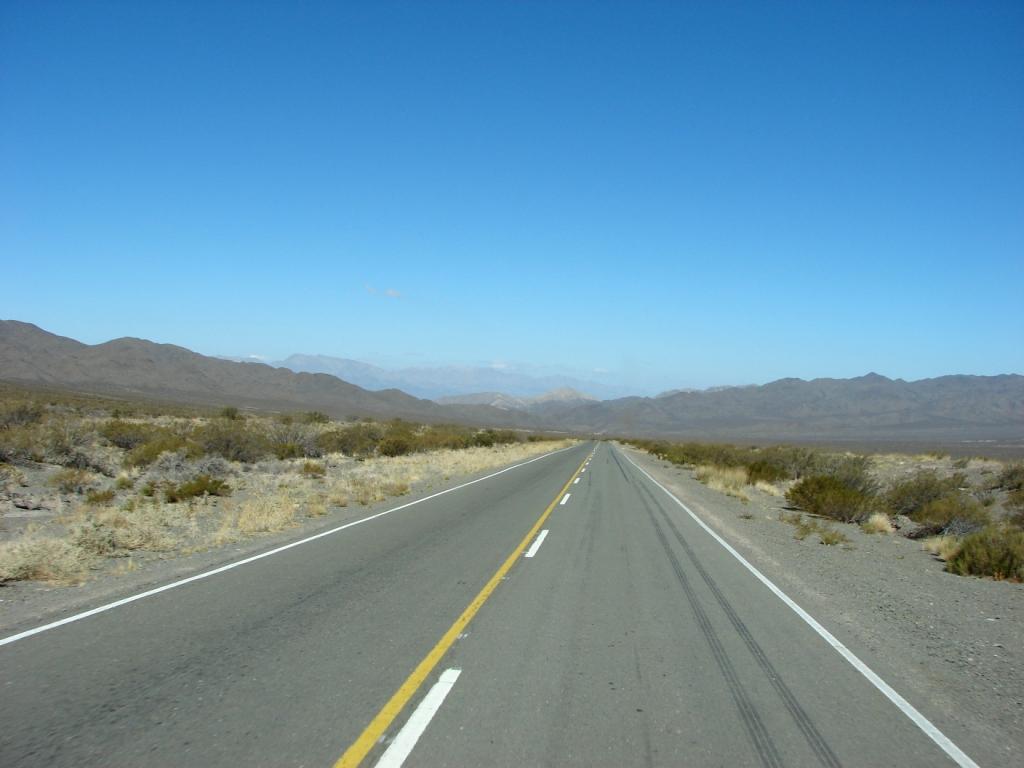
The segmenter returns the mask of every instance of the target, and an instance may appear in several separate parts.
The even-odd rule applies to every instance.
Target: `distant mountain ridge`
[[[533,398],[516,398],[493,391],[451,399],[458,403],[442,404],[416,398],[397,390],[370,391],[325,373],[302,373],[253,362],[235,362],[203,356],[178,346],[128,338],[89,346],[18,321],[0,321],[0,379],[16,383],[38,383],[81,391],[143,396],[189,403],[228,404],[274,410],[321,410],[338,417],[359,416],[541,428],[587,434],[735,440],[969,440],[1003,438],[1024,442],[1024,376],[1012,374],[993,376],[954,375],[916,381],[895,380],[873,373],[851,379],[781,379],[764,385],[670,392],[654,398],[635,396],[597,402],[569,389]]]
[[[431,421],[454,421],[493,425],[509,425],[526,420],[510,418],[508,412],[486,406],[444,406],[394,390],[371,392],[327,374],[299,373],[258,363],[230,361],[204,356],[181,347],[132,338],[123,338],[92,346],[45,331],[32,324],[9,320],[0,322],[0,379],[18,383],[39,383],[83,391],[145,397],[191,403],[236,405],[275,410],[318,409],[337,417],[366,416]]]
[[[725,439],[761,438],[776,439],[972,439],[982,437],[1024,438],[1024,376],[1013,374],[990,376],[954,375],[909,382],[872,373],[852,379],[782,379],[763,385],[699,391],[683,391],[654,398],[627,398],[578,406],[557,415],[561,427],[600,433],[715,436]]]
[[[561,406],[582,404],[592,402],[597,402],[598,399],[571,388],[564,387],[552,390],[534,397],[515,397],[501,392],[487,392],[438,398],[436,402],[448,405],[486,405],[505,410],[514,410],[526,412],[530,412],[543,409],[550,404],[557,404]]]
[[[572,377],[553,375],[536,376],[501,368],[473,366],[443,366],[390,369],[351,359],[315,354],[294,354],[284,359],[270,364],[299,372],[330,374],[369,390],[396,388],[418,397],[436,400],[459,396],[493,392],[521,398],[537,397],[553,390],[568,389],[593,392],[603,396],[615,396],[623,394],[597,382],[580,380]]]

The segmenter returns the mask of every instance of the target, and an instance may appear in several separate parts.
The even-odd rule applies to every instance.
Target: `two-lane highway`
[[[0,646],[0,765],[412,765],[427,766],[514,765],[972,765],[914,707],[887,693],[812,625],[617,448],[590,442],[230,570]]]

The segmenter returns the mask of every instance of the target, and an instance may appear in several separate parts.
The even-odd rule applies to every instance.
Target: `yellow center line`
[[[334,768],[354,768],[360,764],[413,696],[490,596],[540,529],[586,463],[586,457],[522,540],[462,613],[403,683],[354,742],[334,764]]]

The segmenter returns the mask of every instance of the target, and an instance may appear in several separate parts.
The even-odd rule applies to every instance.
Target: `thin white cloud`
[[[401,294],[397,289],[389,288],[384,292],[387,297],[394,298],[400,298]]]

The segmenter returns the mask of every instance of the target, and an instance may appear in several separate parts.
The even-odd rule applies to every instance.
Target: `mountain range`
[[[232,405],[272,410],[319,410],[340,418],[352,416],[394,417],[433,422],[451,421],[489,425],[509,425],[522,421],[499,409],[477,405],[447,406],[419,399],[397,390],[369,391],[331,375],[315,373],[299,373],[262,364],[236,362],[204,356],[178,346],[133,338],[122,338],[91,346],[45,331],[32,324],[9,320],[0,322],[0,380],[24,384],[42,384],[82,391],[210,405]]]
[[[487,366],[442,366],[389,369],[356,360],[316,354],[293,354],[286,358],[269,364],[299,372],[330,374],[369,390],[398,389],[417,397],[441,401],[441,398],[490,392],[498,392],[515,397],[530,398],[544,395],[554,390],[571,389],[588,392],[603,398],[621,396],[625,392],[604,384],[561,375],[533,375],[506,368]],[[227,358],[246,361],[245,358]]]
[[[917,440],[1024,439],[1024,376],[1013,374],[993,376],[954,375],[916,381],[893,379],[873,373],[850,379],[783,379],[762,385],[664,393],[660,396],[596,400],[571,389],[525,398],[494,391],[444,398],[441,403],[417,398],[396,389],[371,391],[327,373],[297,372],[281,367],[207,357],[177,346],[127,337],[92,346],[49,333],[31,324],[0,320],[0,380],[25,384],[42,384],[75,390],[217,405],[226,404],[273,410],[321,410],[335,416],[399,417],[430,422],[446,421],[599,434],[730,439]]]

